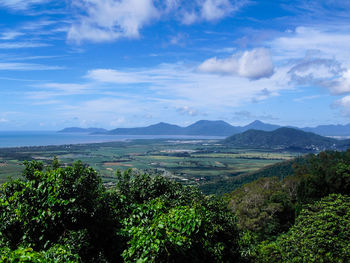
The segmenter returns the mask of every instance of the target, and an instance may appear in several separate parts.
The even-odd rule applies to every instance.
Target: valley
[[[232,178],[256,171],[262,168],[282,161],[291,159],[302,154],[298,152],[291,152],[280,150],[259,149],[228,146],[217,140],[173,140],[159,139],[155,140],[136,140],[124,142],[117,142],[52,146],[4,148],[0,149],[0,184],[11,178],[17,178],[24,168],[23,161],[38,160],[48,164],[55,155],[63,165],[70,165],[77,159],[97,170],[106,184],[112,184],[116,182],[115,171],[132,169],[136,172],[144,172],[155,175],[161,175],[179,182],[186,184],[203,186],[208,184],[212,186],[216,182]]]

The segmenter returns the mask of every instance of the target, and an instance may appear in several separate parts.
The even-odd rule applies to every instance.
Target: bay
[[[37,146],[59,145],[72,144],[79,144],[96,143],[131,140],[138,139],[206,139],[220,139],[225,138],[220,136],[197,136],[175,135],[92,135],[84,133],[61,133],[54,131],[0,131],[0,148],[9,147]]]

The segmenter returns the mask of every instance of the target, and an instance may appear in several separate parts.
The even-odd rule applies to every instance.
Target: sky
[[[303,127],[324,124],[350,124],[350,1],[324,0],[185,0],[0,0],[0,130],[57,130],[70,126],[114,128],[143,126],[163,122],[186,126],[199,120],[223,120],[234,125],[244,125],[257,119],[269,123]]]

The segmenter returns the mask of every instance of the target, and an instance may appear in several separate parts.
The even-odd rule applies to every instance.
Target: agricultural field
[[[0,148],[0,183],[19,176],[24,167],[23,160],[38,160],[49,164],[55,155],[63,165],[68,165],[77,160],[81,160],[98,171],[105,183],[115,183],[115,170],[133,169],[137,171],[158,174],[188,184],[203,184],[236,176],[255,171],[268,165],[293,158],[301,154],[296,152],[270,151],[264,150],[231,148],[226,145],[221,145],[220,141],[210,140],[156,140],[138,140],[123,142],[118,142],[91,144],[11,148]]]

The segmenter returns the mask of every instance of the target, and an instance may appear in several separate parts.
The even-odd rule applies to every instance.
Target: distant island
[[[108,132],[108,130],[101,128],[86,128],[74,127],[70,127],[59,131],[57,132],[64,133],[101,133]]]
[[[196,136],[194,135],[215,136],[229,136],[241,133],[250,130],[273,131],[282,127],[283,126],[266,123],[257,120],[245,126],[234,126],[222,120],[213,121],[207,120],[200,120],[186,127],[182,127],[177,125],[162,122],[145,127],[129,128],[118,128],[110,130],[99,128],[84,128],[74,127],[66,128],[58,132],[67,133],[85,133],[94,134],[117,135],[189,135]],[[307,127],[301,128],[288,126],[294,128],[302,131],[309,132],[324,136],[350,136],[350,123],[346,125],[321,125],[314,127]]]

